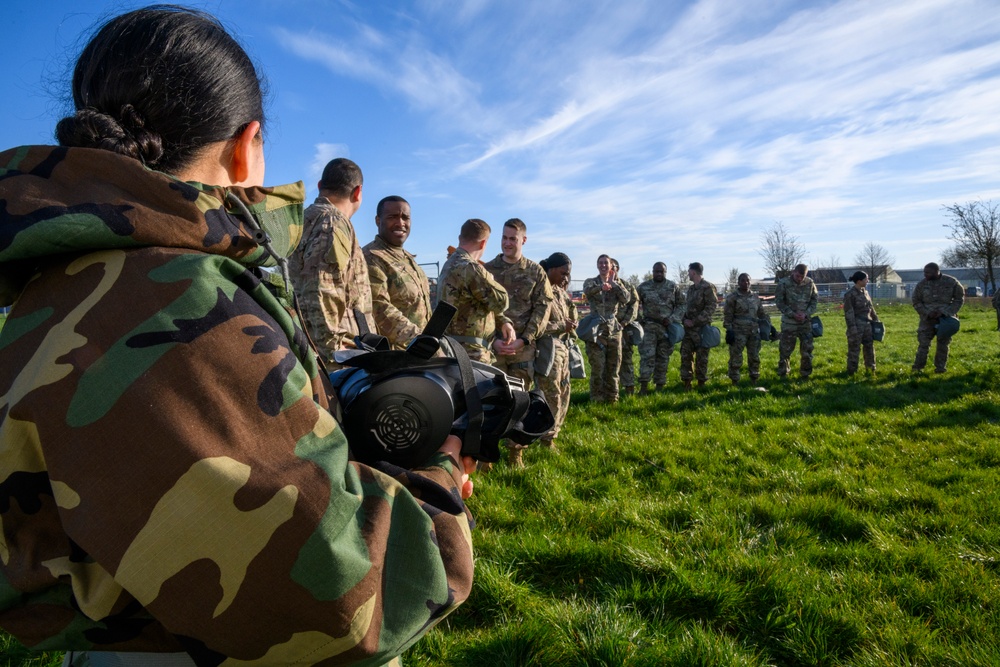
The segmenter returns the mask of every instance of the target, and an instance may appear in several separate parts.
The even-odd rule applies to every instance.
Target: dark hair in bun
[[[123,14],[102,25],[80,54],[75,67],[72,85],[76,114],[62,119],[55,128],[59,145],[105,149],[137,159],[148,166],[166,172],[176,171],[190,163],[200,149],[211,143],[232,139],[254,119],[263,123],[263,82],[247,53],[211,14],[173,5],[154,5]]]

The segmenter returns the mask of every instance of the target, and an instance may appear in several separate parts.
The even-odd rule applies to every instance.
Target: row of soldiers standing
[[[685,390],[692,390],[693,379],[701,386],[707,383],[708,357],[712,344],[703,340],[719,303],[714,285],[702,279],[703,269],[701,263],[690,263],[688,273],[691,283],[686,294],[666,277],[666,264],[655,263],[651,279],[635,286],[618,278],[618,262],[602,254],[597,263],[599,275],[584,282],[584,292],[592,310],[601,318],[594,341],[586,343],[591,365],[591,401],[616,402],[619,396],[619,379],[622,393],[634,394],[633,341],[628,334],[632,321],[641,323],[639,394],[648,394],[650,378],[659,390],[664,388],[669,358],[677,341],[681,342],[680,374]],[[774,303],[781,316],[777,375],[782,379],[790,373],[792,356],[797,344],[800,351],[799,377],[806,379],[812,374],[818,292],[805,264],[799,264],[777,284]],[[937,340],[934,363],[935,373],[946,373],[952,331],[941,323],[956,316],[964,301],[964,289],[954,277],[943,274],[937,264],[930,263],[924,267],[924,279],[915,287],[911,301],[920,318],[917,334],[918,344],[912,370],[920,373],[926,364],[931,342]],[[751,277],[745,273],[739,275],[737,289],[726,296],[723,306],[723,325],[729,352],[728,376],[734,385],[740,382],[745,351],[750,380],[755,385],[760,377],[760,343],[775,334],[760,297],[751,290]],[[855,286],[845,292],[843,306],[848,346],[846,374],[851,377],[858,369],[862,350],[867,371],[875,373],[874,325],[881,324],[867,289],[868,275],[861,270],[850,277]],[[998,326],[1000,330],[1000,299],[995,299],[998,309]]]
[[[329,369],[339,368],[333,354],[353,347],[355,336],[368,329],[386,337],[394,349],[404,349],[423,329],[432,314],[429,281],[412,254],[402,248],[412,228],[410,204],[400,196],[383,197],[376,208],[377,237],[362,249],[350,219],[362,204],[363,178],[358,165],[340,157],[325,165],[317,200],[306,209],[303,237],[288,263],[306,330]],[[475,360],[490,363],[524,383],[540,387],[557,421],[542,442],[552,448],[570,403],[569,357],[575,346],[576,309],[567,291],[572,264],[564,253],[556,253],[538,264],[522,255],[528,232],[522,220],[513,218],[504,223],[500,254],[488,262],[480,261],[490,234],[490,226],[478,218],[465,221],[459,235],[459,244],[442,269],[438,282],[439,298],[458,308],[448,331]],[[619,396],[619,378],[624,394],[635,393],[632,340],[621,334],[633,320],[641,323],[639,394],[665,388],[668,364],[677,342],[681,344],[680,374],[685,390],[707,382],[709,346],[701,339],[719,304],[714,286],[702,278],[703,266],[696,262],[689,265],[690,284],[686,293],[666,276],[666,264],[657,261],[650,278],[636,287],[618,278],[618,262],[604,254],[597,260],[598,276],[584,281],[584,293],[592,311],[601,317],[594,341],[585,343],[591,367],[590,396],[594,402],[615,402]],[[811,318],[815,314],[819,295],[803,264],[778,283],[774,302],[781,313],[778,376],[790,373],[790,357],[799,343],[801,377],[808,378],[812,371],[813,333]],[[750,290],[750,275],[740,274],[737,290],[728,295],[723,306],[723,322],[730,351],[728,376],[734,384],[740,382],[744,350],[751,383],[760,379],[760,322],[767,319],[760,298]],[[914,305],[921,317],[914,370],[922,370],[939,319],[956,314],[962,303],[961,286],[930,263],[914,294]],[[848,373],[857,369],[860,348],[864,348],[866,367],[875,370],[870,323],[878,320],[864,287],[868,277],[845,296],[848,342]],[[939,336],[934,370],[944,373],[950,336]],[[509,442],[511,464],[523,466],[520,448]]]

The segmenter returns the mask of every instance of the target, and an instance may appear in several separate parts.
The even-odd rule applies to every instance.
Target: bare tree
[[[639,274],[634,273],[625,278],[625,282],[637,287],[641,284],[641,280]]]
[[[842,266],[841,259],[837,254],[832,254],[825,259],[814,262],[816,269],[824,269],[839,268]]]
[[[687,285],[690,281],[687,266],[682,263],[678,260],[675,264],[674,268],[676,272],[677,280],[677,285]]]
[[[740,272],[737,267],[732,267],[727,271],[726,284],[726,291],[729,292],[736,290],[738,283],[738,279]]]
[[[805,255],[805,249],[796,236],[792,235],[779,220],[761,234],[761,240],[762,246],[758,252],[765,262],[764,269],[776,277],[790,273],[795,266],[800,263]]]
[[[871,241],[865,244],[860,252],[855,256],[854,260],[856,264],[864,269],[868,273],[870,282],[874,283],[887,274],[888,270],[895,261],[895,259],[884,246]]]
[[[944,225],[952,231],[949,238],[956,242],[951,251],[960,264],[974,268],[982,281],[991,285],[992,289],[996,290],[997,279],[994,270],[1000,257],[1000,205],[992,202],[972,201],[964,205],[956,204],[943,207],[952,220]]]

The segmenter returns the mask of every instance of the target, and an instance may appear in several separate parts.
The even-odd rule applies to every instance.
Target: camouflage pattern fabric
[[[590,400],[594,402],[617,402],[619,398],[619,384],[618,371],[620,364],[621,345],[620,344],[621,332],[606,336],[598,336],[595,342],[585,341],[585,349],[591,369],[589,380],[590,386]]]
[[[688,382],[695,378],[701,382],[707,381],[709,355],[710,349],[701,346],[700,330],[706,325],[711,324],[718,302],[716,290],[713,284],[706,280],[702,280],[697,284],[693,284],[688,288],[682,320],[692,320],[693,326],[685,326],[685,334],[681,344],[680,376],[683,381]]]
[[[394,349],[405,349],[411,340],[422,332],[430,318],[432,309],[427,276],[415,261],[415,256],[403,249],[389,245],[379,236],[362,248],[368,267],[368,272],[372,295],[373,311],[379,333],[387,338]]]
[[[473,570],[470,521],[459,494],[460,464],[438,453],[417,471],[351,463],[347,441],[331,413],[325,383],[280,274],[259,269],[275,260],[253,240],[252,223],[225,197],[229,192],[244,202],[280,256],[287,256],[301,236],[303,184],[273,188],[220,188],[186,183],[143,168],[138,161],[95,149],[28,147],[0,153],[0,269],[6,304],[18,297],[0,336],[0,519],[0,625],[30,648],[45,650],[188,652],[197,664],[382,664],[400,654],[470,594]]]
[[[465,249],[458,248],[449,257],[442,268],[438,280],[440,299],[458,309],[446,330],[449,335],[459,337],[459,342],[473,360],[489,363],[494,361],[491,345],[498,328],[509,321],[505,314],[509,304],[507,292],[478,261],[474,260]]]
[[[511,321],[517,336],[525,338],[527,343],[531,344],[541,335],[545,328],[550,304],[553,299],[553,294],[545,271],[535,262],[524,257],[514,264],[507,263],[501,254],[485,264],[485,268],[489,271],[497,282],[504,287],[508,294],[509,304],[506,314]]]
[[[843,306],[846,323],[846,332],[848,344],[847,359],[847,373],[852,374],[857,371],[860,353],[863,347],[866,368],[874,371],[876,367],[872,330],[871,323],[879,320],[867,290],[854,286],[845,292]]]
[[[587,342],[585,348],[591,368],[590,381],[590,400],[597,402],[616,402],[619,397],[619,373],[621,361],[621,325],[618,320],[618,312],[626,307],[630,294],[619,281],[610,281],[611,290],[603,291],[604,282],[601,276],[585,279],[583,290],[592,312],[596,313],[602,317],[603,321],[598,329],[598,336],[595,342]]]
[[[671,322],[681,322],[684,306],[684,295],[674,282],[667,279],[659,283],[651,279],[640,284],[637,290],[641,307],[641,319],[644,329],[643,343],[639,346],[640,360],[639,382],[648,382],[652,379],[656,385],[665,385],[669,361],[675,346],[669,340],[666,334],[666,328]]]
[[[727,295],[723,306],[723,327],[734,334],[734,343],[729,345],[729,355],[728,375],[735,383],[740,380],[743,361],[743,350],[746,350],[748,370],[752,380],[756,381],[760,373],[760,352],[761,344],[759,326],[759,320],[767,317],[759,296],[752,292],[743,293],[738,290]]]
[[[635,348],[624,334],[622,337],[621,363],[619,373],[619,380],[621,387],[634,388],[635,384],[634,363],[634,352]],[[620,310],[618,314],[619,324],[623,327],[636,320],[638,315],[639,299],[636,287],[627,281],[622,281],[624,286],[629,293],[629,297],[624,308]]]
[[[937,337],[935,327],[941,316],[931,316],[935,311],[947,316],[956,316],[964,303],[964,289],[958,280],[948,274],[941,274],[937,280],[922,279],[914,289],[911,298],[912,304],[920,317],[917,333],[918,345],[913,370],[918,371],[923,369],[926,363],[931,341],[936,337],[935,368],[936,372],[945,372],[949,355],[951,336]]]
[[[554,298],[550,306],[548,321],[544,335],[554,338],[554,364],[548,375],[535,374],[535,381],[538,388],[543,394],[555,420],[554,427],[541,439],[550,443],[556,439],[567,414],[571,392],[568,344],[575,344],[566,331],[566,321],[575,321],[575,317],[571,317],[571,309],[575,316],[575,307],[566,291],[555,285],[552,289]]]
[[[790,359],[798,340],[800,349],[800,377],[807,378],[812,373],[813,337],[810,319],[816,312],[818,304],[818,291],[815,284],[811,278],[805,276],[800,284],[796,284],[790,275],[778,281],[775,297],[775,305],[782,314],[781,323],[781,333],[779,345],[779,361],[777,373],[781,377],[786,377],[790,370]],[[794,317],[796,313],[803,313],[806,318],[804,322],[798,322]]]
[[[605,292],[602,288],[605,283],[599,276],[584,280],[583,291],[592,313],[598,314],[603,320],[598,330],[599,335],[612,335],[623,330],[618,320],[619,311],[625,308],[630,294],[619,281],[612,281],[610,290]],[[616,378],[618,371],[617,366],[615,372]]]
[[[518,337],[525,339],[525,345],[518,353],[511,355],[496,355],[495,365],[509,375],[523,379],[526,389],[533,385],[536,348],[534,343],[546,327],[550,304],[553,299],[552,291],[545,271],[536,263],[524,257],[514,263],[507,263],[501,254],[484,265],[496,281],[506,289],[510,301],[505,315],[510,319]]]
[[[354,338],[360,334],[355,309],[365,314],[367,330],[375,332],[376,328],[372,313],[372,302],[367,265],[351,221],[324,197],[318,197],[314,203],[305,210],[302,240],[289,257],[289,270],[305,329],[330,371],[341,367],[332,359],[335,351],[354,348]]]

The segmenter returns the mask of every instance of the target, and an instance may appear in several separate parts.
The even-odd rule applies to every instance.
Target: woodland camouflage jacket
[[[0,304],[16,301],[0,337],[0,626],[31,648],[124,651],[188,651],[198,664],[381,664],[396,656],[468,596],[472,578],[471,527],[456,485],[457,464],[438,454],[417,472],[349,463],[347,442],[330,411],[321,373],[278,275],[259,270],[269,259],[236,206],[224,205],[226,190],[189,184],[142,168],[138,162],[102,150],[29,147],[0,153]],[[269,234],[277,255],[287,255],[301,235],[302,184],[277,188],[230,188]]]

